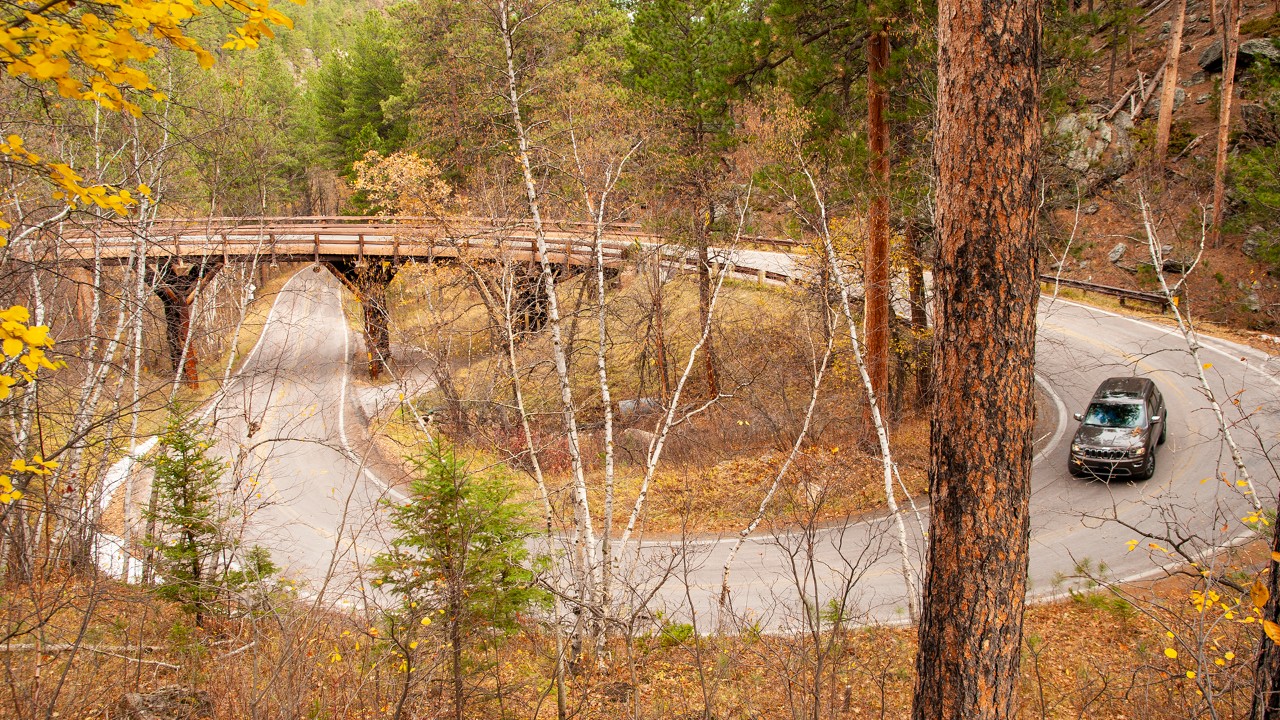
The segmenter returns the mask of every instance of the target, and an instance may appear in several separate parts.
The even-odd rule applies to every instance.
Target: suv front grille
[[[1126,451],[1122,449],[1085,448],[1084,453],[1085,457],[1094,459],[1113,460],[1118,460],[1125,457]]]

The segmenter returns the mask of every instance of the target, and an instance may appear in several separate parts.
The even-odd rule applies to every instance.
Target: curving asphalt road
[[[1065,301],[1042,299],[1037,352],[1038,374],[1056,408],[1055,432],[1042,442],[1033,471],[1031,593],[1038,598],[1063,591],[1082,565],[1104,563],[1112,578],[1137,578],[1173,561],[1165,554],[1128,543],[1139,534],[1121,523],[1161,536],[1173,527],[1197,537],[1187,547],[1199,551],[1233,542],[1246,532],[1239,519],[1251,509],[1250,501],[1235,484],[1235,473],[1194,377],[1194,367],[1176,330]],[[355,421],[349,379],[354,358],[364,353],[346,325],[338,282],[327,273],[305,270],[291,278],[278,296],[260,342],[213,411],[223,450],[255,470],[258,485],[250,494],[249,536],[272,549],[277,561],[308,586],[306,592],[355,604],[362,595],[359,568],[384,542],[379,501],[394,493],[371,468],[367,427]],[[746,541],[731,571],[733,618],[777,629],[796,628],[803,606],[827,608],[831,598],[847,598],[847,616],[860,621],[890,622],[906,620],[906,592],[896,543],[885,518],[876,518],[811,533],[763,532]],[[1153,378],[1164,392],[1169,409],[1169,441],[1159,450],[1157,475],[1147,482],[1093,482],[1070,477],[1065,464],[1074,423],[1069,414],[1081,410],[1102,378],[1136,373]],[[649,597],[649,612],[698,621],[700,629],[728,619],[715,616],[722,566],[734,541],[732,537],[645,542],[627,550],[617,600],[633,608]],[[1218,395],[1238,398],[1258,436],[1236,429],[1265,504],[1272,507],[1278,487],[1258,440],[1275,452],[1280,433],[1280,359],[1224,341],[1210,340],[1201,352]],[[927,511],[908,515],[915,566],[920,568]]]

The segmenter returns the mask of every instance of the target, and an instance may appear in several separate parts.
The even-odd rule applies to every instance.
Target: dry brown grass
[[[391,718],[404,678],[402,657],[388,641],[385,622],[358,614],[317,611],[280,593],[273,606],[193,628],[188,617],[138,588],[57,576],[37,585],[6,588],[0,595],[0,617],[11,636],[0,651],[7,682],[0,694],[4,717],[115,717],[105,712],[122,693],[180,683],[210,692],[220,718]],[[1126,600],[1102,591],[1028,609],[1018,699],[1023,717],[1172,719],[1201,716],[1206,712],[1199,690],[1208,689],[1219,717],[1237,717],[1249,700],[1251,663],[1260,632],[1257,624],[1226,621],[1222,607],[1200,612],[1188,598],[1201,586],[1193,575],[1119,587]],[[626,643],[615,638],[603,663],[588,663],[567,681],[573,717],[604,720],[638,714],[644,718],[702,717],[705,689],[715,718],[787,720],[810,706],[814,651],[805,636],[743,634],[696,638],[676,626],[658,624]],[[820,718],[907,717],[914,675],[915,629],[908,627],[849,627],[833,638],[817,700]],[[553,718],[551,641],[530,618],[524,630],[507,639],[476,637],[469,663],[471,718]],[[412,654],[418,670],[408,698],[408,718],[444,717],[441,636],[425,631]],[[1229,565],[1250,575],[1267,548],[1260,542],[1232,554]],[[1222,602],[1245,617],[1240,598],[1222,590]],[[77,652],[55,648],[75,644]]]

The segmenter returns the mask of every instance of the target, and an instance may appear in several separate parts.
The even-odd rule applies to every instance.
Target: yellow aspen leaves
[[[421,625],[424,626],[429,626],[432,622],[430,618],[424,616],[421,620]]]
[[[1165,648],[1164,652],[1165,656],[1171,659],[1176,659],[1178,656],[1177,650],[1171,647]]]
[[[29,382],[33,381],[39,368],[54,370],[60,367],[46,356],[45,349],[52,347],[53,343],[48,326],[29,326],[30,317],[28,310],[24,307],[15,305],[5,310],[0,310],[0,350],[6,360],[17,359],[20,366],[17,378],[7,373],[0,373],[0,401],[10,396],[19,379]]]
[[[131,95],[143,92],[159,102],[165,98],[142,67],[165,44],[194,55],[201,66],[207,69],[214,63],[214,56],[186,31],[186,24],[202,14],[202,8],[215,7],[239,19],[239,25],[232,29],[222,47],[231,51],[257,47],[261,38],[275,36],[271,26],[292,27],[292,20],[271,6],[270,0],[101,0],[93,4],[91,12],[76,12],[72,0],[37,2],[29,1],[10,4],[0,27],[0,66],[12,77],[54,85],[61,97],[97,103],[103,109],[141,116],[141,109]],[[88,184],[66,164],[49,162],[25,148],[21,137],[11,134],[0,146],[0,153],[13,163],[27,166],[44,176],[55,186],[54,198],[75,205],[95,206],[124,216],[136,202],[129,191]],[[145,196],[150,191],[138,188]]]
[[[1260,609],[1264,607],[1268,600],[1270,595],[1268,588],[1260,580],[1256,580],[1250,588],[1250,598],[1254,607]]]
[[[1264,620],[1263,625],[1264,631],[1267,637],[1273,642],[1280,643],[1280,625],[1269,620]]]
[[[15,489],[12,483],[12,478],[8,475],[0,474],[0,504],[7,505],[21,499],[23,495],[21,491]]]

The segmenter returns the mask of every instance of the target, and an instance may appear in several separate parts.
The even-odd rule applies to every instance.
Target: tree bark
[[[864,331],[868,369],[873,389],[878,397],[887,399],[888,379],[889,326],[889,188],[888,130],[885,118],[886,93],[883,82],[889,59],[889,42],[886,30],[882,27],[870,34],[868,46],[868,120],[870,155],[870,172],[873,194],[870,206],[864,284]]]
[[[1179,0],[1176,9],[1167,52],[1160,106],[1158,117],[1155,150],[1155,165],[1162,168],[1167,157],[1178,78],[1178,70],[1186,13],[1187,0]]]
[[[1223,7],[1224,16],[1223,31],[1223,71],[1214,181],[1214,192],[1213,243],[1214,247],[1220,246],[1222,239],[1222,228],[1225,212],[1225,180],[1227,155],[1234,90],[1234,78],[1237,61],[1241,13],[1240,0],[1226,0]]]
[[[1041,58],[1041,4],[1009,0],[943,0],[939,5],[938,121],[934,158],[938,182],[937,211],[939,254],[936,264],[935,354],[930,477],[933,517],[912,715],[915,720],[936,718],[1001,719],[1014,717],[1027,573],[1029,525],[1028,503],[1032,453],[1035,308],[1038,295],[1035,248],[1038,160],[1040,152],[1039,69]]]
[[[1254,690],[1250,716],[1251,720],[1280,720],[1280,647],[1262,632],[1261,644],[1255,666]],[[1275,559],[1280,551],[1280,523],[1274,524],[1271,545],[1272,558],[1268,566],[1269,570],[1264,584],[1269,591],[1268,599],[1264,607],[1263,621],[1280,622],[1280,565]]]
[[[922,240],[920,232],[912,222],[907,222],[906,235],[911,254],[908,276],[911,314],[911,325],[917,346],[921,349],[916,355],[916,405],[920,408],[927,406],[931,386],[930,363],[925,358],[921,358],[924,348],[923,337],[928,327],[926,292],[924,278],[924,264]]]

